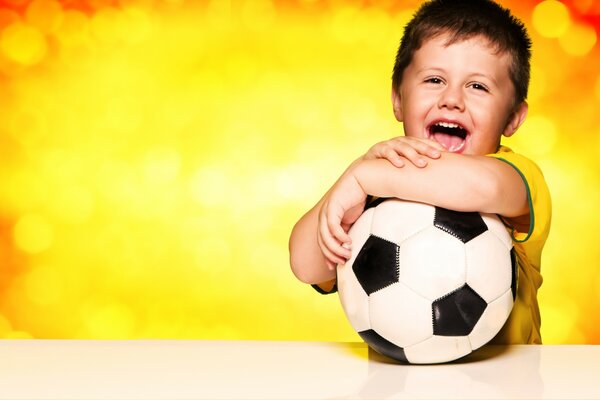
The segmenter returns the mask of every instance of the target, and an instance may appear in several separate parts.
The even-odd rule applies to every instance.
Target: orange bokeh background
[[[393,117],[389,101],[391,67],[402,29],[419,1],[316,0],[102,1],[0,0],[0,338],[202,338],[219,339],[360,340],[347,323],[336,296],[321,297],[292,277],[287,260],[287,238],[295,220],[318,199],[350,162],[376,142],[402,133]],[[554,221],[541,266],[545,281],[539,293],[542,315],[542,332],[545,343],[600,343],[600,322],[596,312],[600,302],[600,251],[595,237],[600,221],[600,131],[598,127],[600,103],[600,3],[589,0],[512,1],[503,1],[527,26],[534,42],[528,120],[506,144],[534,159],[543,169],[553,195]]]

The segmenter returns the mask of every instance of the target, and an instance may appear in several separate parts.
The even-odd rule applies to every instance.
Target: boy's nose
[[[438,108],[446,108],[452,110],[464,111],[464,101],[462,93],[461,88],[455,88],[448,86],[441,94],[438,103]]]

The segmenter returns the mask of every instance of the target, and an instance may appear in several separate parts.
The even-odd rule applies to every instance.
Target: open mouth
[[[439,121],[431,124],[428,128],[429,137],[439,143],[448,150],[446,151],[458,153],[464,149],[468,132],[462,125],[452,122]]]

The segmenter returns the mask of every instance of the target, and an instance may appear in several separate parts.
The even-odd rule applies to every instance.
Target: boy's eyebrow
[[[481,73],[472,73],[472,74],[468,76],[477,77],[483,77],[490,80],[491,81],[497,86],[498,85],[497,81],[493,76]]]

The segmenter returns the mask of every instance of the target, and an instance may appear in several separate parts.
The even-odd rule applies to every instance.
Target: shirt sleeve
[[[535,242],[539,241],[544,242],[548,236],[551,218],[551,202],[549,190],[544,177],[538,166],[532,161],[521,155],[504,148],[497,153],[490,155],[512,166],[519,174],[523,180],[526,187],[527,198],[529,209],[529,228],[527,232],[521,231],[511,224],[510,219],[503,218],[504,222],[512,231],[512,237],[515,242]]]
[[[337,281],[329,292],[320,287],[319,285],[315,284],[311,285],[318,293],[326,295],[327,294],[332,294],[337,292]]]

